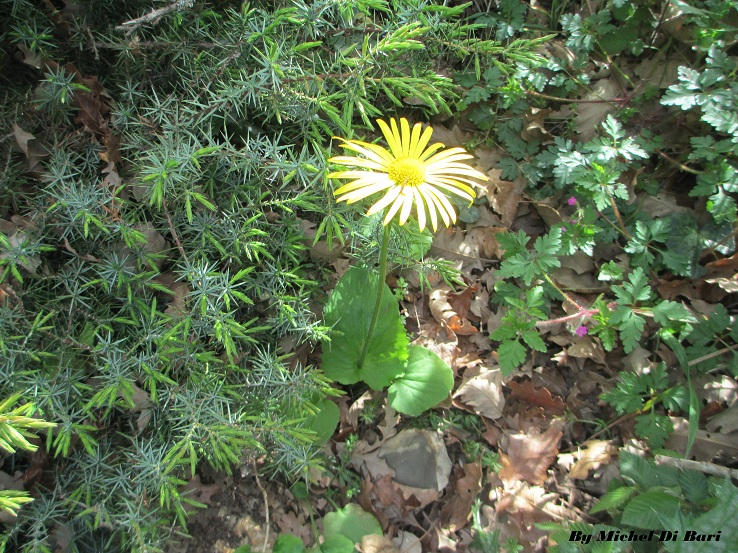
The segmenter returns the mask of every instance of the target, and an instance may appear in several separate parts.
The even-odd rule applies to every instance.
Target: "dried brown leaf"
[[[699,429],[690,454],[695,460],[712,462],[718,458],[723,464],[734,463],[738,460],[738,433],[724,434],[716,432],[709,432]],[[682,453],[686,451],[689,433],[689,424],[686,419],[677,417],[670,417],[673,424],[674,430],[666,442],[665,447]]]
[[[536,427],[531,427],[526,434],[521,433],[508,436],[508,445],[506,454],[500,455],[503,466],[499,473],[501,479],[507,483],[513,483],[520,480],[524,480],[532,484],[539,485],[546,481],[548,468],[554,461],[558,453],[558,444],[563,434],[558,428],[552,426],[541,435]]]
[[[512,391],[511,398],[519,398],[528,403],[542,407],[553,415],[561,415],[566,411],[566,406],[563,400],[558,396],[554,398],[549,390],[545,388],[535,388],[530,380],[525,380],[521,383],[512,380],[506,384]]]
[[[455,262],[456,267],[463,272],[470,272],[474,269],[483,270],[483,265],[480,258],[480,245],[478,236],[467,236],[462,230],[451,228],[439,230],[434,237],[431,248],[430,253]]]
[[[583,99],[589,101],[577,104],[575,111],[576,115],[575,120],[577,132],[580,133],[582,140],[586,141],[591,139],[595,136],[597,127],[603,122],[608,114],[613,112],[616,108],[613,104],[607,101],[616,97],[618,92],[618,88],[613,77],[610,79],[601,79],[595,83],[591,92],[585,95]]]
[[[458,398],[475,413],[491,419],[501,418],[505,404],[505,399],[502,390],[502,372],[498,369],[493,370],[486,370],[462,383],[462,384],[454,394],[454,398]]]
[[[453,492],[444,504],[441,510],[441,527],[446,528],[453,532],[465,527],[471,515],[471,506],[481,490],[482,474],[481,463],[470,463],[463,467],[458,466],[454,474]]]
[[[491,179],[487,184],[488,193],[487,196],[490,206],[501,218],[504,227],[509,228],[515,219],[518,211],[518,205],[521,199],[527,184],[525,179],[518,177],[513,182],[500,179]]]
[[[470,287],[460,294],[455,294],[446,286],[444,285],[431,292],[429,299],[429,306],[434,318],[437,322],[457,335],[469,335],[474,334],[479,331],[466,317],[469,311],[473,289]]]
[[[400,553],[400,551],[391,539],[385,536],[370,534],[363,537],[360,544],[356,546],[358,550],[363,553]]]
[[[730,434],[738,431],[738,405],[734,405],[711,418],[705,427],[708,431],[715,432],[719,432],[723,434]]]
[[[602,440],[594,440],[584,443],[585,448],[579,450],[575,455],[579,458],[572,466],[568,475],[574,479],[586,479],[590,471],[598,468],[604,464],[608,464],[619,451],[610,441]]]

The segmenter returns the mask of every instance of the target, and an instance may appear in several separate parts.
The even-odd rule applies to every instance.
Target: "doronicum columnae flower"
[[[472,202],[476,196],[473,186],[479,186],[478,181],[488,181],[486,176],[461,161],[474,158],[460,146],[444,150],[444,144],[436,143],[427,147],[433,132],[432,126],[423,129],[421,123],[414,124],[412,131],[406,118],[401,118],[399,128],[395,119],[390,119],[389,124],[382,120],[377,121],[389,146],[389,150],[378,145],[356,140],[349,140],[338,137],[345,149],[353,151],[363,156],[335,156],[328,161],[355,169],[330,173],[329,178],[351,180],[333,192],[338,201],[344,201],[350,204],[384,191],[383,196],[367,210],[367,215],[372,215],[388,207],[384,220],[386,226],[399,212],[399,224],[403,225],[409,218],[414,206],[421,232],[425,227],[429,217],[433,231],[438,229],[438,215],[447,227],[456,220],[456,211],[446,195],[450,193]]]

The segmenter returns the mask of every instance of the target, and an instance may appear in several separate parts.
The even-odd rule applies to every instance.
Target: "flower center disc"
[[[425,178],[425,168],[423,164],[416,159],[408,158],[398,159],[391,163],[388,169],[388,177],[393,181],[399,185],[416,187],[423,183]]]

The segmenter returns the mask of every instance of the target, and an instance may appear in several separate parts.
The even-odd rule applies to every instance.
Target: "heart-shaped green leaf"
[[[316,432],[316,436],[312,440],[317,444],[323,444],[331,437],[339,421],[340,415],[338,406],[330,400],[325,399],[316,403],[317,413],[308,415],[303,423],[304,427]]]
[[[274,544],[273,549],[273,553],[304,553],[306,550],[305,546],[301,539],[291,534],[280,534]]]
[[[329,342],[323,342],[323,372],[329,378],[343,384],[352,384],[362,380],[376,391],[388,386],[396,376],[404,371],[407,355],[408,340],[400,317],[397,302],[389,287],[384,283],[378,320],[369,345],[368,353],[362,367],[357,364],[368,332],[374,309],[379,279],[377,272],[352,267],[338,282],[324,309],[324,321],[335,330]]]
[[[360,543],[362,539],[365,535],[373,534],[382,535],[382,530],[380,525],[376,518],[371,514],[365,511],[358,504],[349,504],[343,508],[331,513],[326,514],[323,521],[324,534],[326,541],[336,536],[342,536],[347,538],[354,543]]]
[[[310,549],[309,553],[356,553],[356,550],[354,542],[342,535],[335,535],[324,539],[326,540],[321,544],[317,544],[312,548]]]
[[[417,416],[436,405],[447,397],[453,387],[454,377],[451,368],[433,352],[421,346],[410,346],[408,350],[409,354],[408,363],[404,373],[395,380],[388,390],[390,403],[398,412],[408,415]]]

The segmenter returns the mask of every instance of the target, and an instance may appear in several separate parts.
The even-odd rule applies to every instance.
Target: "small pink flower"
[[[582,337],[588,334],[588,330],[587,330],[586,326],[581,325],[575,329],[575,332],[578,337]]]
[[[577,200],[576,198],[572,196],[567,201],[568,205],[573,206],[577,204]]]

